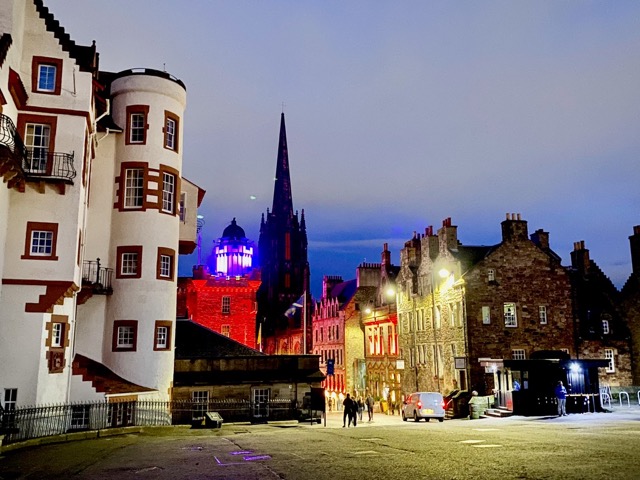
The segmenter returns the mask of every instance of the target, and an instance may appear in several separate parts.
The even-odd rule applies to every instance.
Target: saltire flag
[[[304,305],[304,294],[300,296],[300,298],[293,303],[291,305],[285,312],[284,315],[288,318],[290,319],[294,317],[300,309],[302,309]]]

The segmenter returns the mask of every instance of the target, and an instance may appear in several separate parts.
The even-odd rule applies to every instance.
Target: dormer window
[[[608,334],[610,333],[609,322],[608,320],[602,320],[602,333],[604,334]]]

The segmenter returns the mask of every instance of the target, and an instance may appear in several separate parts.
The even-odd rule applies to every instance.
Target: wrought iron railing
[[[40,178],[45,179],[49,178],[70,181],[76,176],[76,171],[74,167],[74,153],[69,154],[56,152],[49,152],[45,149],[28,149],[27,154],[23,162],[22,167],[26,177],[30,179]]]
[[[214,399],[206,402],[180,401],[156,401],[150,400],[112,403],[100,401],[96,402],[26,407],[9,410],[0,411],[0,433],[5,435],[3,444],[9,444],[36,438],[82,431],[108,429],[128,426],[199,425],[206,412],[218,412],[225,422],[297,419],[300,413],[294,401],[287,399],[271,399],[267,402],[257,404],[248,400],[222,399]]]
[[[82,280],[83,286],[90,288],[97,294],[104,294],[109,295],[113,293],[112,287],[113,269],[104,267],[101,266],[99,257],[96,261],[83,261],[83,271]]]
[[[27,151],[21,138],[11,118],[3,114],[0,114],[0,145],[5,147],[11,153],[11,157],[17,162],[17,166],[21,166],[27,156]]]

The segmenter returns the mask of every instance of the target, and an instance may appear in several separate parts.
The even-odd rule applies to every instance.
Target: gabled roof
[[[451,251],[452,255],[461,263],[463,274],[475,265],[487,257],[502,244],[492,246],[469,246],[459,245],[457,251]]]
[[[182,320],[178,319],[176,322],[175,353],[175,359],[206,358],[241,357],[245,356],[263,356],[264,354],[194,322],[190,320]]]
[[[331,291],[331,298],[337,298],[341,309],[348,303],[349,303],[354,296],[356,292],[357,288],[357,279],[353,279],[348,281],[339,283],[340,284],[335,285]]]
[[[63,50],[68,52],[70,57],[75,61],[81,71],[96,73],[98,64],[98,56],[96,49],[95,42],[90,46],[81,46],[76,44],[54,16],[44,4],[42,0],[33,0],[34,4],[39,15],[44,20],[47,31],[52,32]]]

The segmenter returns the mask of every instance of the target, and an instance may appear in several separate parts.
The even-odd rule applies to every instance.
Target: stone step
[[[509,410],[502,408],[490,408],[492,409],[487,409],[484,414],[486,416],[495,417],[499,418],[508,417],[513,415],[513,412]]]

